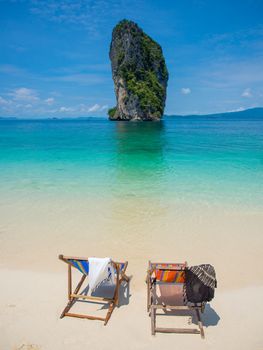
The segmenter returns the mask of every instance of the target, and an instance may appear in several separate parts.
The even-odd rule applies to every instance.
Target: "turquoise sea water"
[[[37,196],[43,195],[68,196],[105,199],[110,198],[171,198],[177,201],[188,201],[212,203],[227,203],[262,206],[263,202],[263,118],[250,116],[240,118],[233,116],[215,117],[204,116],[196,117],[167,117],[161,122],[144,123],[110,122],[105,119],[91,118],[87,120],[0,120],[0,190],[3,198]]]

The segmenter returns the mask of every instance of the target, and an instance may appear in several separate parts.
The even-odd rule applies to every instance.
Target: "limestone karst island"
[[[127,20],[123,20],[117,24],[113,30],[110,48],[110,57],[112,69],[112,74],[117,102],[117,106],[108,110],[109,120],[139,120],[146,121],[159,120],[162,116],[164,111],[168,78],[168,72],[162,50],[161,46],[146,34],[143,31],[136,23]]]

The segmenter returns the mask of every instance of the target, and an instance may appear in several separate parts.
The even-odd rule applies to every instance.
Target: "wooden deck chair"
[[[129,277],[125,273],[127,268],[128,262],[112,262],[113,267],[115,271],[115,277],[116,283],[113,296],[112,298],[102,297],[90,296],[83,294],[78,294],[83,283],[89,273],[89,262],[88,258],[59,255],[59,259],[68,264],[68,303],[61,315],[60,318],[66,316],[89,319],[92,320],[99,320],[104,321],[105,326],[109,320],[114,309],[117,304],[118,306],[119,298],[119,287],[123,281],[129,282]],[[78,299],[86,300],[90,302],[99,303],[109,303],[109,308],[106,317],[98,317],[90,315],[82,314],[70,313],[69,311],[73,305]],[[72,291],[72,267],[76,268],[80,273],[81,271],[82,276],[73,293]]]
[[[185,270],[187,266],[187,263],[153,263],[149,261],[146,280],[147,284],[147,310],[151,317],[151,331],[154,336],[156,332],[171,333],[181,333],[200,334],[203,339],[204,337],[204,332],[200,312],[204,312],[205,303],[193,304],[187,302],[185,292]],[[198,328],[164,328],[156,327],[156,319],[157,313],[160,309],[167,313],[170,310],[177,310],[179,314],[188,310],[196,314],[198,323]],[[179,297],[172,296],[173,302],[168,306],[157,297],[156,290],[157,285],[161,286],[162,285],[175,285],[179,292]],[[180,302],[177,302],[179,298]]]

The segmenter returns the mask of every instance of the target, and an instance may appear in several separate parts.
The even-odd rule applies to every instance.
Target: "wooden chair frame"
[[[201,318],[200,312],[204,312],[205,303],[194,304],[192,305],[188,304],[184,305],[175,305],[155,304],[154,301],[154,292],[158,283],[153,275],[158,266],[158,270],[173,271],[181,271],[185,270],[187,266],[187,262],[183,263],[152,263],[149,261],[146,280],[147,286],[147,311],[151,317],[151,332],[154,336],[156,332],[167,333],[177,333],[200,334],[203,339],[204,337],[204,333],[203,324]],[[156,326],[156,322],[157,310],[176,310],[180,311],[185,310],[189,310],[195,312],[198,322],[198,328],[161,328]],[[174,267],[169,268],[163,267],[162,269],[163,264],[172,265],[177,265]],[[162,282],[163,285],[172,283],[168,283]]]
[[[78,257],[59,255],[59,259],[68,264],[68,303],[62,313],[60,317],[61,319],[65,316],[74,317],[92,320],[97,320],[104,321],[104,325],[107,324],[116,305],[118,306],[119,302],[119,288],[122,282],[125,281],[128,283],[130,279],[125,273],[128,265],[127,261],[123,263],[120,262],[112,262],[113,266],[116,271],[116,284],[113,296],[112,298],[101,297],[82,295],[84,294],[78,294],[81,287],[87,276],[86,274],[83,274],[75,289],[72,294],[72,267],[74,267],[67,259],[82,260],[88,261],[88,258]],[[109,308],[106,317],[99,317],[91,315],[71,313],[69,311],[73,305],[78,299],[82,299],[86,300],[90,302],[99,303],[109,303]],[[119,267],[124,264],[123,270]]]

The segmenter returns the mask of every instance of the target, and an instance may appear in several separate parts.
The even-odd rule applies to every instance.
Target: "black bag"
[[[188,269],[187,268],[185,272],[186,280],[186,296],[188,301],[194,303],[207,302],[211,301],[214,297],[214,288],[208,286],[203,283],[198,277],[198,276]]]

